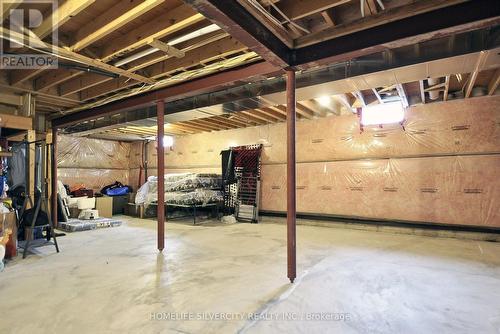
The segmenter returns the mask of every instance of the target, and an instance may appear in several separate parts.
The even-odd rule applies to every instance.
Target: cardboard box
[[[96,197],[96,208],[98,211],[99,217],[108,218],[112,218],[113,214],[113,198],[108,196],[105,196],[101,197]]]

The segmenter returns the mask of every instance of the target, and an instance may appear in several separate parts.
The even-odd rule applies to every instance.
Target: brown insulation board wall
[[[58,177],[62,182],[71,186],[78,184],[83,184],[88,188],[98,191],[104,186],[113,182],[119,181],[125,184],[129,184],[129,170],[130,144],[122,142],[67,136],[58,136],[58,154],[57,158],[58,166]]]
[[[302,120],[297,123],[298,199],[297,203],[299,212],[430,222],[438,223],[500,227],[499,171],[500,135],[500,95],[426,104],[409,108],[406,112],[405,130],[399,125],[367,127],[361,133],[358,116],[354,115],[329,117],[310,120]],[[197,171],[220,171],[220,151],[231,146],[260,143],[264,144],[261,206],[264,210],[285,211],[285,198],[286,129],[284,123],[199,134],[175,138],[174,147],[166,152],[166,172]],[[154,143],[149,143],[149,176],[156,173],[156,152]]]
[[[316,214],[332,214],[344,216],[430,222],[448,224],[500,227],[500,190],[498,186],[500,155],[492,156],[440,157],[395,159],[302,163],[297,165],[297,212]],[[286,211],[286,165],[263,165],[261,210]]]

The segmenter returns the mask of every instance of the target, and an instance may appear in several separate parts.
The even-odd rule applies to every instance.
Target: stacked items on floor
[[[102,197],[93,197],[93,192],[91,193],[86,190],[83,185],[77,190],[72,190],[71,193],[75,196],[81,195],[78,197],[70,197],[65,187],[59,180],[59,196],[61,199],[60,203],[62,203],[62,219],[59,219],[59,228],[68,232],[73,232],[91,230],[95,229],[120,226],[122,222],[115,219],[105,218],[99,217],[98,202]],[[105,215],[111,215],[112,208],[106,211]],[[107,187],[113,189],[118,188],[111,185]]]
[[[169,174],[165,175],[165,200],[166,204],[179,205],[193,205],[204,206],[208,204],[221,202],[223,198],[221,190],[222,182],[221,175],[216,174],[198,173],[184,173],[180,174]],[[138,191],[135,200],[136,205],[142,205],[146,208],[151,204],[157,202],[157,185],[158,181],[156,176],[150,176],[148,180]]]

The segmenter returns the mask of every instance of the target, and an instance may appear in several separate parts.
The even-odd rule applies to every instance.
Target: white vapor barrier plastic
[[[118,181],[128,185],[129,177],[130,143],[69,136],[58,136],[58,178],[65,184],[72,186],[82,184],[91,189],[98,191],[104,186]]]

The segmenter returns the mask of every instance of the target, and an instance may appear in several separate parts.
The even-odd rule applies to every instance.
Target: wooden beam
[[[333,96],[336,100],[342,104],[348,111],[352,111],[352,107],[353,101],[345,94],[338,94]]]
[[[465,98],[469,98],[471,94],[475,84],[477,77],[483,66],[488,54],[489,54],[489,51],[481,51],[479,54],[474,70],[470,75],[468,79],[468,82],[465,91],[465,95],[464,93]]]
[[[71,18],[88,7],[97,0],[68,0],[60,6],[55,9],[57,10],[53,13],[38,26],[33,32],[38,38],[43,39],[61,26]],[[10,81],[11,85],[18,85],[31,79],[41,74],[45,69],[30,69],[28,70],[17,70],[12,72],[10,76]]]
[[[202,47],[200,47],[187,52],[183,58],[169,58],[161,62],[148,67],[145,70],[151,78],[158,79],[183,68],[187,69],[202,62],[206,62],[236,53],[241,51],[246,50],[246,46],[242,44],[233,38],[229,36]],[[81,94],[82,100],[89,100],[113,91],[130,87],[138,83],[124,78],[113,79],[100,76],[100,78],[93,77],[100,81],[98,85],[92,85],[93,87],[87,88],[79,83],[87,84],[91,81],[81,82],[77,81],[65,83],[64,86],[71,85],[68,91],[74,90],[78,91],[83,90]],[[66,87],[61,89],[65,91]]]
[[[426,102],[425,87],[424,82],[423,80],[420,80],[419,83],[421,97],[421,101],[424,105]]]
[[[40,91],[46,91],[52,87],[53,87],[72,78],[82,75],[82,71],[76,70],[58,69],[56,70],[48,71],[43,75],[38,78],[34,80],[34,86],[35,90]]]
[[[182,58],[170,58],[162,62],[158,63],[146,68],[146,72],[153,78],[157,78],[178,70],[184,68],[188,68],[203,62],[207,62],[234,54],[248,49],[247,47],[232,37],[229,36],[202,48],[198,48],[188,53]]]
[[[286,120],[286,111],[277,107],[278,106],[269,106],[268,108],[277,112],[281,114]]]
[[[366,2],[369,8],[371,14],[374,15],[378,13],[378,11],[377,6],[375,0],[367,0]]]
[[[173,129],[177,129],[186,133],[198,133],[203,131],[196,129],[188,127],[190,126],[185,126],[178,123],[170,123],[170,125]]]
[[[271,76],[276,76],[281,70],[268,62],[258,61],[249,65],[236,68],[232,68],[222,72],[213,73],[201,78],[194,78],[189,81],[179,83],[175,85],[164,87],[138,95],[93,108],[89,110],[77,111],[70,113],[52,120],[52,125],[60,127],[66,127],[70,125],[80,123],[86,120],[91,120],[107,116],[122,114],[127,111],[150,106],[152,100],[162,99],[167,103],[175,100],[182,99],[213,91],[224,89],[240,83],[243,78],[249,82]]]
[[[428,0],[426,1],[420,1],[410,4],[393,8],[365,18],[348,23],[331,27],[327,29],[301,37],[296,40],[296,48],[300,48],[314,44],[323,41],[354,33],[363,30],[375,27],[379,25],[385,24],[405,18],[437,9],[464,2],[466,0]],[[310,1],[306,0],[300,1],[289,0],[287,1],[293,3],[308,2],[311,6],[320,1]],[[324,0],[324,2],[330,2],[332,1]]]
[[[217,116],[216,119],[223,121],[231,125],[233,125],[237,127],[245,127],[250,125],[248,121],[247,122],[237,119],[236,114],[233,114],[231,118],[222,116]]]
[[[21,69],[19,70],[13,70],[9,75],[10,79],[9,80],[10,85],[15,86],[27,81],[35,77],[44,71],[44,69]]]
[[[40,48],[48,48],[54,50],[56,54],[56,56],[65,59],[70,59],[98,69],[130,78],[142,82],[151,84],[155,82],[154,80],[142,76],[107,64],[101,61],[84,56],[77,53],[58,46],[52,45],[42,42],[37,39],[36,40],[32,37],[25,36],[17,32],[15,32],[0,26],[0,33],[3,35],[8,35],[21,45],[25,45],[25,40],[27,40],[30,45]]]
[[[217,131],[221,130],[222,129],[227,129],[220,126],[216,126],[210,123],[204,122],[199,119],[194,119],[196,120],[188,121],[184,121],[183,124],[186,124],[198,127],[199,128],[204,129],[206,132],[206,129]]]
[[[97,0],[68,0],[59,6],[58,6],[54,12],[46,19],[42,23],[42,24],[32,31],[41,39],[43,39],[46,37],[65,23],[72,17],[84,10]]]
[[[212,117],[207,117],[209,118],[204,118],[196,119],[197,121],[207,123],[215,125],[213,126],[218,126],[223,128],[226,129],[230,129],[238,127],[233,124],[230,124],[224,121],[221,121],[217,119]]]
[[[408,108],[409,106],[408,98],[407,97],[406,93],[402,84],[396,84],[396,86],[395,86],[399,96],[401,98],[402,104],[404,108]]]
[[[10,1],[4,3],[3,1],[0,1],[0,5],[1,15],[2,20],[4,21],[7,16],[9,15],[10,11],[16,8],[20,5],[23,0],[8,0]],[[2,22],[0,22],[0,23],[4,23]]]
[[[195,49],[202,47],[207,46],[229,36],[226,32],[215,32],[210,34],[204,35],[182,43],[179,46],[180,51],[186,53]],[[127,70],[134,72],[171,58],[171,56],[163,54],[157,52],[152,54],[133,61],[126,65]]]
[[[450,80],[451,76],[449,75],[448,74],[445,78],[445,87],[443,97],[443,101],[447,101],[448,97],[449,88]]]
[[[324,10],[326,11],[322,11],[321,14],[325,22],[328,26],[335,26],[335,23],[333,18],[331,14],[328,10]]]
[[[296,114],[296,118],[298,114],[301,117],[308,118],[306,119],[310,119],[313,117],[307,112],[303,110],[305,109],[301,109],[295,108],[297,115]],[[284,105],[279,105],[274,107],[286,113],[287,111],[287,107]]]
[[[315,116],[315,111],[304,104],[305,103],[300,102],[296,102],[296,108],[301,110],[302,112],[306,113],[310,116],[312,117]]]
[[[196,124],[191,123],[188,121],[184,121],[182,122],[172,123],[176,126],[179,126],[188,129],[195,130],[199,131],[208,132],[211,130],[199,125],[195,123]]]
[[[284,27],[280,22],[276,22],[276,20],[272,20],[253,5],[246,0],[235,0],[244,8],[256,18],[272,33],[279,38],[289,48],[293,47],[293,41]]]
[[[249,117],[250,117],[254,119],[260,119],[258,120],[265,122],[262,124],[266,124],[272,122],[274,123],[276,120],[273,118],[262,116],[262,114],[256,113],[255,114],[253,110],[248,110],[250,111],[243,111],[239,112]]]
[[[132,30],[123,36],[118,38],[112,43],[104,49],[101,55],[101,60],[105,62],[109,61],[117,56],[125,54],[144,46],[147,45],[155,39],[160,39],[170,34],[174,33],[191,25],[202,21],[205,19],[202,15],[197,13],[188,6],[182,5],[172,10],[168,11],[159,16],[154,20]]]
[[[292,20],[296,20],[313,14],[322,12],[328,9],[350,2],[352,0],[313,0],[315,1],[307,0],[281,0],[278,4],[278,6],[285,15]]]
[[[244,111],[239,111],[241,112],[237,112],[237,116],[238,115],[259,125],[267,124],[269,122],[266,120],[264,120],[260,118],[256,117],[249,113]]]
[[[95,74],[87,74],[84,78],[80,78],[63,84],[60,88],[61,95],[71,94],[71,92],[77,92],[97,86],[96,88],[85,92],[82,95],[82,99],[91,99],[114,91],[132,86],[138,83],[136,81],[125,78],[112,79],[113,78]],[[127,69],[130,72],[134,72],[138,70],[155,64],[163,60],[166,62],[171,56],[162,55],[161,57],[155,56],[151,58],[146,57],[131,63]],[[208,55],[212,52],[210,48],[207,44],[214,43],[222,39],[218,36],[214,36],[207,38],[203,36],[205,40],[201,40],[182,49],[181,51],[185,53],[207,45],[206,53],[199,53]],[[183,62],[196,62],[191,58],[184,58]],[[177,66],[174,61],[171,66]],[[219,49],[213,52],[221,52]],[[212,58],[204,59],[202,60],[205,61]],[[193,52],[188,55],[192,56]],[[168,66],[167,62],[164,66]],[[72,78],[68,76],[68,80]],[[67,80],[62,80],[62,82],[67,81]],[[145,63],[141,61],[146,60]]]
[[[380,103],[384,103],[382,98],[377,89],[376,88],[372,88],[372,90],[374,94],[379,102]]]
[[[159,50],[163,52],[167,55],[171,57],[181,58],[185,56],[184,52],[172,46],[157,39],[155,39],[149,43],[150,46]]]
[[[19,95],[15,95],[3,93],[0,93],[0,103],[5,104],[17,106],[21,106],[23,104],[22,101],[22,97]]]
[[[363,107],[367,105],[367,104],[364,97],[362,92],[360,91],[357,91],[353,92],[354,96],[358,99]]]
[[[300,103],[311,110],[317,115],[321,117],[324,117],[328,114],[333,112],[331,110],[320,105],[316,100],[312,99],[309,100],[306,100],[300,101]]]
[[[7,128],[25,130],[32,130],[33,128],[33,121],[31,117],[26,117],[14,115],[6,114],[0,114],[0,127],[3,128]]]
[[[76,33],[75,43],[73,43],[73,47],[80,41],[89,36],[101,27],[106,26],[113,17],[112,15],[124,15],[135,8],[141,0],[131,0],[129,1],[121,1],[109,10],[92,20],[89,24],[85,26]],[[59,69],[55,71],[50,71],[35,80],[35,90],[45,90],[56,85],[71,79],[84,73],[81,71]],[[135,72],[135,69],[128,69],[129,72]]]
[[[274,123],[280,121],[281,119],[280,117],[276,116],[274,116],[265,112],[261,111],[258,109],[253,109],[249,111],[253,116],[258,117],[263,119]]]
[[[444,81],[443,83],[439,83],[429,87],[423,90],[426,92],[437,91],[444,91],[446,83]]]
[[[255,109],[256,111],[264,113],[277,119],[281,121],[286,120],[286,115],[284,115],[280,112],[278,112],[270,108],[262,107],[264,108],[259,108]]]
[[[488,95],[494,95],[500,83],[500,68],[498,68],[493,75],[492,79],[491,80],[488,85]]]
[[[89,24],[77,32],[76,43],[70,47],[70,51],[79,51],[101,39],[132,21],[151,10],[164,3],[166,0],[146,0],[138,5],[136,0],[135,5],[130,9],[121,15],[112,20],[109,21],[109,13],[104,13]],[[123,8],[128,8],[133,1],[121,1],[111,9],[110,13],[115,13]],[[104,17],[108,17],[108,21],[105,21]],[[100,24],[105,23],[104,26]]]
[[[290,58],[290,48],[267,27],[246,9],[234,1],[220,0],[183,0],[191,6],[198,12],[216,24],[260,56],[266,61],[275,66],[280,68],[289,67]]]

